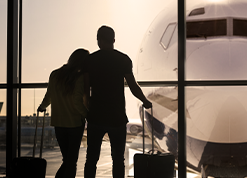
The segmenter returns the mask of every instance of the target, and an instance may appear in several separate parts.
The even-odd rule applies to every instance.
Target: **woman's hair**
[[[57,83],[56,84],[59,90],[62,90],[62,93],[66,95],[72,94],[73,90],[74,90],[75,84],[80,75],[83,73],[83,69],[85,61],[85,60],[89,54],[89,51],[88,51],[84,49],[78,49],[74,51],[69,58],[67,64],[58,69],[56,73],[56,79]]]

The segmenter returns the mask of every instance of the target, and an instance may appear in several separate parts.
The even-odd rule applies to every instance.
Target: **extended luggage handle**
[[[37,138],[37,131],[38,125],[39,115],[39,111],[37,111],[36,125],[34,139],[33,153],[33,157],[35,157],[35,153]],[[42,128],[41,142],[40,149],[40,158],[42,158],[43,141],[44,133],[45,119],[46,111],[44,111],[43,123]]]
[[[145,133],[144,126],[144,107],[142,104],[142,120],[143,126],[142,130],[143,134],[143,154],[145,154],[145,136],[144,131]],[[152,141],[152,147],[151,154],[155,153],[154,152],[154,138],[153,134],[154,136],[153,131],[153,107],[151,107],[151,121],[152,133],[151,131],[152,135],[152,139],[151,137]]]

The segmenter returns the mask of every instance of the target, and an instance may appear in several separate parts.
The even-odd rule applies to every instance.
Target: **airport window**
[[[171,40],[172,37],[175,29],[176,27],[176,23],[171,23],[173,24],[169,24],[164,33],[161,39],[160,43],[164,49],[167,49]]]
[[[201,21],[187,22],[187,38],[204,38],[218,36],[226,36],[227,34],[227,21],[226,19],[222,19],[220,20],[215,20]]]
[[[150,110],[145,111],[145,143],[146,152],[152,149],[150,136],[151,124],[153,121],[156,149],[173,153],[178,158],[178,151],[187,151],[187,163],[195,172],[215,173],[215,176],[228,177],[235,174],[236,170],[243,173],[242,168],[246,170],[246,140],[243,136],[247,135],[245,128],[247,121],[242,119],[246,115],[244,98],[246,87],[239,87],[239,85],[246,86],[244,70],[240,71],[235,59],[239,59],[239,64],[244,67],[244,55],[241,48],[232,48],[231,53],[235,60],[232,64],[237,74],[241,74],[241,80],[235,77],[240,75],[230,75],[229,68],[229,61],[225,64],[225,55],[229,54],[229,46],[218,49],[212,45],[211,49],[222,50],[216,53],[202,49],[193,51],[196,61],[188,60],[183,54],[180,58],[177,54],[182,54],[186,43],[178,43],[183,50],[177,50],[177,42],[184,41],[183,30],[177,28],[177,23],[167,22],[162,28],[155,44],[159,47],[160,53],[154,48],[150,50],[153,54],[152,70],[146,70],[144,74],[147,80],[138,81],[148,99],[152,101],[154,108],[154,120],[151,116]],[[150,19],[144,17],[153,17],[160,11],[164,9],[163,2],[143,1],[148,10],[139,8],[141,3],[129,3],[125,1],[118,2],[112,0],[107,3],[99,1],[97,6],[89,1],[86,5],[84,1],[77,1],[72,4],[69,0],[61,1],[24,1],[23,24],[23,39],[22,64],[20,85],[13,85],[15,95],[21,94],[8,110],[14,111],[17,104],[20,114],[22,127],[21,134],[22,140],[21,149],[21,156],[31,156],[32,152],[31,144],[32,128],[36,119],[35,112],[45,93],[47,84],[37,82],[47,82],[50,72],[67,62],[69,56],[75,48],[82,46],[93,52],[97,47],[95,26],[103,21],[111,26],[116,26],[118,38],[117,48],[126,52],[133,60],[139,45],[138,39],[142,39],[142,27],[150,25]],[[227,23],[226,19],[187,22],[187,38],[196,39],[202,42],[208,37],[219,37],[229,35],[246,36],[247,25],[245,20],[234,19],[232,24]],[[11,141],[16,141],[9,137],[2,136],[7,133],[4,129],[6,122],[6,93],[14,92],[11,87],[7,89],[7,76],[12,76],[12,72],[6,71],[6,52],[7,41],[2,40],[0,50],[0,167],[0,174],[6,174],[6,168],[10,174],[10,161],[6,165],[6,160],[12,160],[12,152],[6,151],[6,146]],[[139,108],[136,109],[137,103],[131,99],[132,95],[127,86],[125,96],[131,95],[126,100],[126,110],[133,109],[138,113],[127,114],[130,121],[127,126],[127,139],[125,160],[126,176],[133,177],[133,155],[142,151],[142,140]],[[45,127],[45,139],[43,156],[47,161],[47,176],[52,178],[59,167],[62,159],[61,153],[54,137],[54,129],[49,126],[51,112],[49,107]],[[101,151],[101,157],[98,163],[97,177],[111,177],[112,163],[109,137],[105,135]],[[6,38],[7,16],[2,14],[7,12],[7,0],[0,0],[0,37]],[[77,176],[84,176],[83,169],[86,156],[86,137],[83,137],[77,167]],[[159,66],[164,66],[172,71],[177,78],[173,81],[166,77],[166,70],[160,70]],[[178,122],[184,118],[179,115],[183,111],[188,124],[182,124],[188,132],[181,131]],[[178,73],[177,63],[184,64],[185,57],[187,74],[196,74],[194,78],[184,74],[184,67],[180,68]],[[178,142],[178,132],[184,133],[187,138],[186,142]],[[183,7],[178,0],[178,17],[184,17]],[[179,177],[183,177],[182,172],[186,165],[180,158],[179,162],[181,173]],[[202,9],[195,9],[191,15],[200,15],[206,12]],[[16,122],[12,125],[8,123],[8,133],[16,129]],[[157,56],[169,59],[161,63],[157,62]],[[222,74],[218,74],[225,68],[220,64],[222,55],[226,68]],[[159,80],[149,79],[157,73],[160,77]],[[177,88],[185,88],[185,95],[181,94]],[[194,70],[188,70],[189,61],[193,64]],[[226,152],[230,149],[236,152],[230,155]],[[185,100],[178,99],[178,95],[185,96]],[[125,35],[127,30],[131,30],[127,39]],[[42,115],[40,112],[39,123],[42,124]],[[11,146],[10,150],[15,152],[16,146]],[[133,28],[132,24],[144,23]],[[124,7],[131,8],[127,14]],[[146,47],[142,55],[149,52]],[[179,18],[179,25],[185,18]],[[135,14],[145,20],[140,21]],[[153,37],[153,29],[148,36]],[[209,54],[218,54],[215,58]],[[120,43],[121,39],[128,43]],[[212,167],[212,163],[216,163],[216,167]],[[169,52],[163,52],[169,47]],[[175,8],[172,13],[177,14]],[[16,41],[13,45],[20,45]],[[16,117],[9,117],[12,121]],[[201,177],[197,173],[194,177]],[[96,10],[100,17],[95,15]],[[183,79],[182,74],[188,78]],[[89,18],[92,23],[87,23]],[[131,38],[132,44],[128,45]],[[161,56],[165,53],[169,56]],[[154,62],[158,64],[154,68]],[[106,8],[108,13],[103,12]],[[206,70],[208,65],[210,70]],[[39,149],[35,152],[39,154]],[[177,108],[186,108],[181,110]]]
[[[242,36],[247,37],[247,20],[233,19],[233,35],[238,36]]]
[[[128,36],[136,44],[132,44],[130,49],[134,55],[132,58],[129,50],[124,49],[130,45],[126,45],[125,40],[118,40],[118,46],[120,50],[126,51],[132,60],[136,55],[135,47],[138,51],[141,41],[135,40],[140,33],[138,28],[134,29],[130,26],[130,21],[111,18],[117,14],[127,18],[135,16],[131,12],[126,15],[126,11],[120,11],[120,8],[114,8],[111,13],[111,8],[107,14],[100,11],[109,7],[106,3],[99,1],[99,7],[107,7],[105,8],[100,8],[98,14],[105,14],[99,18],[88,6],[94,3],[89,3],[85,7],[84,2],[80,1],[73,3],[66,0],[57,5],[57,1],[23,1],[23,28],[22,39],[23,43],[22,54],[22,82],[25,84],[30,82],[33,88],[22,88],[21,99],[21,156],[32,156],[32,141],[36,117],[36,110],[42,100],[45,93],[46,89],[41,89],[35,86],[36,83],[47,82],[51,71],[60,67],[67,61],[71,53],[78,47],[85,47],[91,52],[98,48],[96,39],[97,31],[96,23],[99,28],[103,21],[111,26],[121,27],[116,29],[116,34],[121,38],[126,36],[126,31],[125,27],[129,28],[134,36]],[[126,175],[133,175],[133,154],[137,152],[139,147],[141,147],[142,138],[141,131],[142,125],[139,116],[139,110],[136,106],[137,102],[133,101],[134,97],[126,86],[125,90],[126,100],[126,110],[134,113],[127,113],[128,117],[130,121],[127,125],[127,141],[129,146],[127,146],[125,160]],[[46,119],[44,141],[43,156],[47,161],[47,167],[46,176],[54,176],[60,165],[62,158],[60,151],[54,136],[54,129],[49,124],[51,113],[49,108]],[[101,158],[98,163],[97,176],[111,176],[112,159],[109,155],[111,154],[109,139],[106,134],[103,140],[101,151]],[[82,140],[77,168],[77,176],[82,177],[84,174],[84,165],[86,158],[86,135]],[[150,150],[150,140],[146,134],[146,148]],[[39,113],[39,127],[42,123],[43,113]],[[112,0],[111,3],[118,7],[122,3]],[[146,10],[139,9],[138,14],[146,14]],[[159,131],[159,136],[164,136],[158,126],[154,128]],[[149,27],[151,21],[142,21]],[[39,155],[39,146],[35,154]],[[96,24],[87,22],[90,15],[90,21]],[[157,7],[153,13],[157,14]],[[38,137],[38,146],[40,145],[40,141]],[[134,8],[134,12],[136,15],[136,8]],[[87,129],[85,129],[85,136],[87,133]],[[106,19],[110,16],[110,21]],[[136,22],[132,20],[131,24]],[[172,32],[169,37],[172,38]],[[138,38],[142,39],[142,35]],[[129,39],[126,43],[129,44]],[[157,122],[156,125],[161,123]],[[137,18],[131,18],[133,20]],[[60,43],[61,41],[66,43]]]

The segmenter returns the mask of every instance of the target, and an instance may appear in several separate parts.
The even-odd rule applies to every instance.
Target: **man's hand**
[[[146,109],[151,108],[152,108],[152,103],[148,100],[146,99],[143,103],[143,105]]]
[[[43,109],[39,106],[37,110],[37,112],[46,112],[46,109]]]

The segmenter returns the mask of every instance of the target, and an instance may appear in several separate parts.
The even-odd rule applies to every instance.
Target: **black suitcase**
[[[145,153],[144,132],[144,107],[142,107],[142,111],[143,133],[143,154],[139,153],[134,155],[134,178],[173,178],[174,176],[174,171],[175,159],[174,155],[173,155],[169,153],[160,153],[154,154],[154,143],[153,132],[153,128],[152,129],[152,148],[151,153]],[[152,119],[153,121],[153,111],[151,107],[151,111]],[[152,122],[152,128],[153,124]]]
[[[40,154],[39,158],[35,157],[35,153],[37,138],[37,130],[38,122],[39,112],[37,112],[36,126],[34,138],[33,155],[32,157],[21,157],[15,158],[12,160],[11,167],[11,172],[10,177],[13,178],[45,178],[46,172],[46,168],[47,164],[46,160],[42,158],[43,139],[44,135],[44,129],[45,117],[45,113],[44,111],[43,123],[41,139],[40,150]]]

